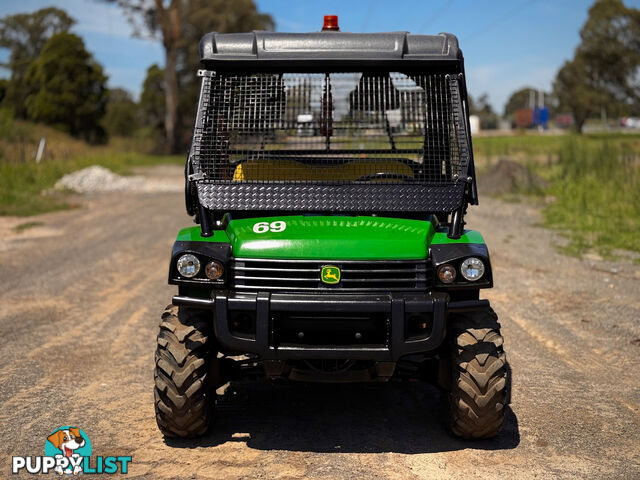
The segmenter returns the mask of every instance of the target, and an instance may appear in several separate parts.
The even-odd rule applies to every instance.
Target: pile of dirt
[[[501,195],[537,191],[541,190],[549,186],[549,182],[545,179],[534,173],[525,166],[507,158],[502,158],[485,173],[479,177],[478,181],[480,193],[491,195]]]

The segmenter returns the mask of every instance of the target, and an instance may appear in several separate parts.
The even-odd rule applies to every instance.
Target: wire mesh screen
[[[458,178],[465,178],[469,160],[466,132],[457,76],[444,74],[382,73],[268,73],[243,74],[221,72],[204,75],[191,155],[191,160],[198,178],[201,201],[222,209],[221,196],[236,193],[247,196],[257,192],[267,195],[284,190],[202,189],[204,185],[237,187],[241,185],[322,186],[341,185],[364,186],[432,186],[459,185]],[[456,189],[448,194],[460,197],[462,190]],[[368,209],[374,209],[374,201]],[[360,189],[364,193],[373,191]]]
[[[461,121],[457,78],[442,74],[424,74],[408,75],[393,72],[380,74],[344,73],[322,74],[274,74],[266,73],[243,75],[223,73],[204,78],[200,124],[196,128],[197,148],[194,152],[194,162],[204,174],[205,182],[263,183],[267,182],[338,183],[378,182],[397,183],[440,183],[453,181],[466,172],[468,159]]]

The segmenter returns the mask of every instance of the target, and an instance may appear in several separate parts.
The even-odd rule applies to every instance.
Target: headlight
[[[440,281],[446,284],[449,284],[454,282],[456,278],[457,274],[456,273],[456,269],[452,265],[446,264],[440,266],[437,271],[438,277]]]
[[[215,260],[208,263],[205,268],[205,273],[206,277],[212,280],[216,280],[220,278],[224,273],[224,269],[223,264]]]
[[[198,274],[200,270],[200,262],[197,257],[191,254],[184,254],[178,258],[177,263],[177,269],[181,276],[188,278],[191,278]]]
[[[479,258],[471,257],[464,260],[461,265],[460,268],[461,273],[464,278],[469,281],[475,281],[481,278],[485,271],[485,267],[483,263]]]

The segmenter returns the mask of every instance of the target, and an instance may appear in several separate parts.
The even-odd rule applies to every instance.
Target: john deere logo
[[[339,268],[331,265],[327,265],[322,267],[321,274],[321,281],[326,284],[336,284],[340,282],[341,278],[341,272]]]

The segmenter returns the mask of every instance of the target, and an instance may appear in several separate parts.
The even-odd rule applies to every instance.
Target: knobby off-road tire
[[[208,429],[213,412],[215,400],[215,389],[211,387],[215,383],[210,377],[214,369],[211,364],[218,362],[215,351],[210,351],[209,337],[211,326],[210,313],[187,308],[179,308],[169,305],[162,314],[155,358],[155,386],[154,390],[156,419],[159,429],[165,436],[176,437],[192,437],[204,434]]]
[[[501,335],[497,315],[490,310],[451,315],[449,319],[452,349],[452,383],[449,398],[450,415],[449,420],[449,428],[454,435],[468,439],[490,438],[496,436],[501,430],[505,414],[505,409],[509,399],[510,375],[503,346],[503,339]]]

